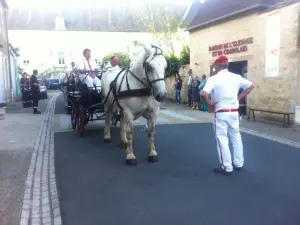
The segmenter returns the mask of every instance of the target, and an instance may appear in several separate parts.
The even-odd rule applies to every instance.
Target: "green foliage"
[[[140,46],[142,46],[142,43],[140,42],[141,41],[136,40],[132,41],[132,42],[135,47]]]
[[[168,62],[168,66],[166,70],[165,77],[176,76],[174,75],[178,74],[179,69],[181,65],[180,63],[180,59],[175,55],[173,54],[171,54],[164,57],[166,58]]]
[[[168,62],[168,67],[166,71],[165,77],[176,76],[179,72],[179,70],[182,65],[186,65],[190,63],[190,50],[188,46],[186,45],[187,46],[183,46],[180,57],[175,56],[177,55],[172,54],[165,56]]]
[[[131,60],[129,54],[121,52],[116,52],[114,53],[109,54],[105,56],[104,56],[102,61],[103,63],[109,61],[112,56],[117,56],[119,60],[119,66],[122,67],[126,67],[130,65]]]
[[[188,45],[186,45],[182,47],[180,54],[180,63],[181,65],[185,65],[190,64],[190,49]]]

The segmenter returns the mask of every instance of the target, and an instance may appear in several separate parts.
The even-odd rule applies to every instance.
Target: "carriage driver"
[[[103,66],[103,70],[107,71],[107,70],[111,71],[116,69],[120,69],[120,67],[118,65],[119,60],[117,56],[112,56],[110,59],[110,61],[105,63]]]
[[[95,61],[91,59],[91,51],[88,49],[84,49],[83,53],[83,57],[76,63],[76,69],[80,70],[93,71],[99,70],[99,68]],[[91,71],[87,77],[86,74],[81,74],[79,75],[79,79],[85,84],[86,84],[88,88],[90,88],[94,89],[94,85],[98,91],[101,91],[101,80],[92,72]]]

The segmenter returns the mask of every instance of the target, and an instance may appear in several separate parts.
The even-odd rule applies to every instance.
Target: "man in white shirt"
[[[201,94],[208,106],[212,108],[214,112],[214,125],[216,136],[217,146],[221,167],[213,169],[215,173],[219,173],[225,175],[230,175],[234,168],[236,171],[241,171],[244,164],[243,149],[243,145],[239,129],[239,116],[238,112],[239,104],[239,100],[245,98],[254,88],[253,84],[239,75],[232,73],[227,70],[228,66],[228,60],[226,56],[220,56],[214,63],[217,74],[209,78]],[[231,155],[229,147],[229,144],[228,135],[233,145],[233,166],[232,164]],[[244,91],[238,96],[238,92],[241,87]],[[211,99],[208,98],[210,94]]]
[[[94,60],[91,59],[91,51],[88,49],[84,49],[83,53],[83,57],[76,63],[76,69],[80,70],[91,71],[99,70],[99,67]],[[94,89],[94,85],[98,91],[101,91],[101,80],[96,76],[94,72],[89,72],[88,75],[86,73],[82,74],[79,75],[79,79],[85,84],[86,84],[88,88]]]

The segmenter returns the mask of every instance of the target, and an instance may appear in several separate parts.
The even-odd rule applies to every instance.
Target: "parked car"
[[[40,98],[42,99],[46,99],[48,98],[47,93],[47,89],[45,84],[43,80],[42,79],[38,79],[40,86],[39,85],[40,89]]]
[[[50,79],[48,83],[48,89],[60,89],[59,79]]]

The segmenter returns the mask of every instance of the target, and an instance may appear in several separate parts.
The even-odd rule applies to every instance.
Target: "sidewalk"
[[[16,225],[20,223],[20,220],[24,190],[24,185],[29,166],[31,156],[36,138],[39,131],[42,118],[42,115],[34,115],[32,112],[32,108],[28,108],[24,109],[19,97],[17,100],[7,105],[5,119],[0,121],[0,180],[0,225]],[[39,110],[43,113],[49,100],[41,100],[39,104],[40,105]]]
[[[249,133],[253,132],[257,132],[286,139],[295,142],[300,142],[300,126],[284,127],[284,128],[279,125],[266,123],[265,122],[251,121],[245,118],[243,118],[240,123],[241,130],[246,132]],[[208,122],[212,122],[212,120],[213,114],[211,114],[197,110],[193,110],[185,104],[176,105],[174,102],[169,101],[165,101],[162,105],[162,111],[164,107],[165,108],[169,110],[173,110],[180,114],[201,120],[207,120]]]

